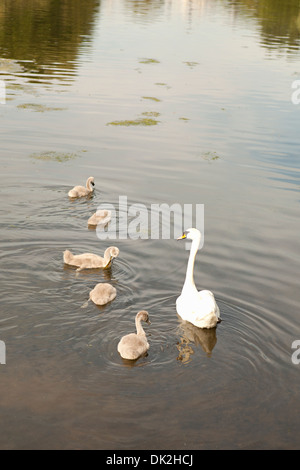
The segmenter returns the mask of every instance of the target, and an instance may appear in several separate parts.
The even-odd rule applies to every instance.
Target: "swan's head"
[[[200,242],[201,237],[201,233],[198,229],[194,228],[190,228],[183,232],[182,236],[177,239],[178,240],[186,239],[191,240],[197,240]]]
[[[151,321],[150,323],[148,312],[144,310],[141,311],[140,310],[136,316],[136,320],[139,321],[143,321],[149,324],[151,324]]]

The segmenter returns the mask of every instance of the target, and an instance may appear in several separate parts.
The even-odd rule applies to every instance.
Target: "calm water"
[[[0,339],[6,343],[6,364],[0,366],[1,449],[233,449],[298,448],[300,443],[299,412],[300,365],[292,364],[292,341],[300,339],[299,284],[300,183],[299,146],[300,105],[292,104],[292,83],[300,78],[300,2],[294,1],[160,0],[13,1],[5,0],[0,4],[0,78],[5,85],[6,101],[0,105],[1,167],[1,282]],[[110,270],[77,273],[63,264],[62,253],[67,248],[77,253],[88,251],[102,254],[108,243],[98,239],[94,230],[87,229],[87,219],[101,203],[118,204],[119,195],[127,195],[128,204],[205,204],[205,242],[197,257],[195,274],[196,286],[214,291],[224,321],[215,330],[206,332],[180,322],[174,305],[183,285],[188,253],[183,245],[173,240],[115,240],[121,252]],[[121,360],[116,348],[121,336],[134,330],[134,316],[139,309],[148,309],[152,325],[145,327],[150,345],[149,355],[132,364]],[[117,298],[105,307],[83,306],[96,282],[109,281],[117,288]],[[69,202],[67,191],[76,184],[82,184],[91,175],[95,177],[96,189],[93,198]],[[132,125],[138,119],[153,119],[152,126]]]

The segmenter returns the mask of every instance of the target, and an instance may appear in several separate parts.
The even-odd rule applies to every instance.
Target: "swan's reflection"
[[[98,272],[100,275],[100,280],[109,281],[111,281],[113,277],[112,268],[112,262],[110,262],[110,264],[105,269],[101,268],[92,268],[85,270],[81,271],[77,271],[75,267],[64,263],[63,269],[65,274],[69,277],[74,277],[74,273],[76,278],[91,277],[91,275],[93,275]]]
[[[177,359],[184,363],[190,362],[192,358],[191,357],[194,353],[194,348],[200,345],[205,353],[210,356],[217,342],[216,327],[209,329],[204,329],[196,327],[192,324],[188,322],[182,320],[178,317],[180,322],[179,327],[180,340],[177,344],[177,348],[179,352]]]
[[[141,367],[146,366],[144,365],[148,363],[146,360],[148,356],[148,352],[146,352],[146,353],[139,357],[139,358],[132,360],[121,358],[122,360],[122,364],[123,366],[128,368]]]

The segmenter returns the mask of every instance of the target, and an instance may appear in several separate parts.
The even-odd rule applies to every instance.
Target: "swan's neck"
[[[136,319],[136,325],[137,335],[140,335],[145,336],[145,333],[141,324],[141,320],[140,319]]]
[[[109,248],[105,250],[104,255],[104,266],[106,266],[110,263],[111,259],[111,255],[110,250]]]
[[[92,188],[91,182],[92,181],[88,180],[87,179],[86,186],[89,191],[92,191],[93,187]]]
[[[194,239],[192,243],[186,273],[185,284],[184,282],[183,290],[192,289],[196,289],[195,283],[194,280],[194,268],[195,258],[199,247],[200,241],[201,240]]]

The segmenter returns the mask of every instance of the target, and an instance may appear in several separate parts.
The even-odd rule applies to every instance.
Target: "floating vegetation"
[[[205,153],[201,154],[201,158],[202,158],[207,161],[214,161],[220,159],[220,157],[216,152],[212,151],[207,151],[209,152],[203,152]]]
[[[179,120],[185,121],[189,121],[191,119],[184,117],[180,117]]]
[[[144,64],[156,64],[160,63],[160,61],[156,59],[150,58],[140,58],[139,61],[139,63]]]
[[[119,126],[123,126],[127,127],[132,126],[150,126],[157,125],[160,121],[150,118],[138,118],[134,120],[127,120],[113,121],[106,124],[108,125]]]
[[[143,112],[142,115],[144,116],[159,117],[161,114],[158,112],[153,111],[149,111],[147,112]]]
[[[44,105],[32,103],[24,103],[17,106],[18,109],[23,109],[38,112],[57,111],[61,111],[67,108],[52,107],[48,107]]]
[[[158,98],[149,96],[143,96],[142,99],[152,100],[153,101],[158,102],[162,101]]]
[[[156,82],[155,85],[158,86],[164,87],[168,89],[169,89],[172,87],[170,86],[166,83],[162,82]]]
[[[46,151],[44,152],[31,154],[30,157],[36,160],[49,161],[55,161],[60,163],[75,159],[79,156],[79,153],[86,152],[86,150],[82,150],[79,152],[68,153],[62,152],[50,151]]]
[[[199,65],[199,63],[194,61],[184,61],[186,62],[182,62],[191,68],[193,68],[198,65]]]

